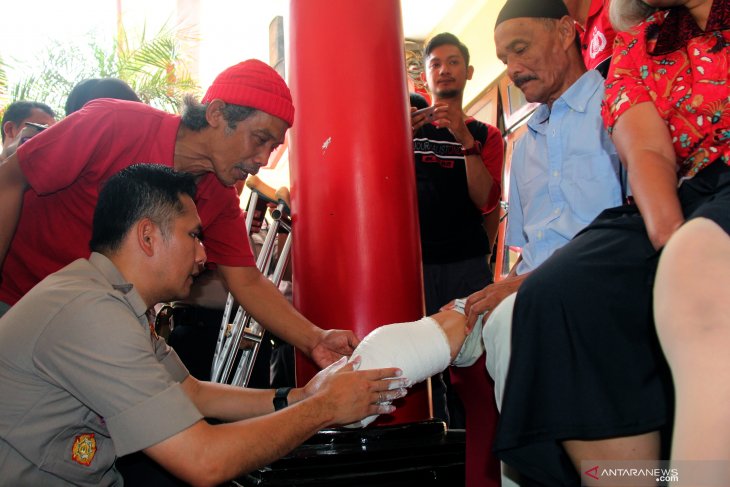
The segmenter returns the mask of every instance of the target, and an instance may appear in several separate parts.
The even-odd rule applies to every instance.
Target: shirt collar
[[[591,98],[602,85],[604,80],[599,72],[595,70],[588,70],[575,82],[553,103],[553,107],[560,102],[565,103],[571,110],[582,113],[586,111],[589,102]],[[546,129],[541,129],[550,116],[551,111],[546,104],[541,104],[536,110],[534,115],[529,119],[528,124],[532,129],[542,133]]]
[[[592,0],[591,4],[589,8],[589,12],[586,19],[590,19],[600,13],[604,8],[604,1],[602,0]]]
[[[691,39],[713,32],[725,30],[730,28],[730,2],[719,0],[714,0],[709,15],[707,25],[704,31],[699,27],[687,8],[683,6],[670,8],[667,13],[664,22],[659,25],[656,34],[656,43],[651,52],[652,56],[664,55],[685,47]],[[647,35],[652,37],[654,33],[649,31]]]
[[[122,294],[131,307],[138,318],[144,317],[148,308],[139,294],[134,287],[132,283],[127,282],[112,261],[102,254],[94,252],[92,252],[89,258],[89,262],[100,272],[114,289]]]
[[[586,19],[585,26],[583,26],[577,21],[575,21],[575,25],[580,36],[581,35],[586,32],[587,28],[591,25],[591,20],[596,16],[601,13],[604,6],[603,0],[592,0],[589,9]]]

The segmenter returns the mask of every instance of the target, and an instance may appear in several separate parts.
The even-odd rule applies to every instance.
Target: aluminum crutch
[[[241,386],[246,386],[263,336],[264,330],[250,315],[239,307],[239,312],[237,316],[241,313],[242,318],[240,322],[234,322],[230,337],[224,345],[219,367],[215,372],[216,380],[222,383],[229,383]],[[271,225],[261,252],[259,256],[258,267],[266,269],[268,266],[279,226],[284,222],[290,228],[287,221],[277,218]],[[231,372],[239,353],[240,350],[239,366],[233,380],[229,381]],[[280,215],[286,213],[286,202],[280,202],[274,214]],[[280,281],[284,268],[284,262],[280,262],[280,271],[275,270],[276,280]],[[266,276],[271,280],[273,276]]]
[[[241,354],[236,370],[230,384],[245,387],[249,382],[260,345],[263,338],[264,330],[255,320],[250,319],[249,324],[244,330],[240,346]],[[283,187],[277,191],[278,204],[276,208],[271,210],[272,218],[288,233],[279,255],[275,269],[268,277],[277,288],[289,262],[292,239],[289,203],[289,192],[287,188]]]
[[[266,203],[276,203],[276,194],[274,189],[267,185],[255,175],[248,178],[245,185],[250,189],[250,194],[247,206],[246,225],[247,236],[252,249],[255,248],[251,239],[254,216],[256,211],[266,211]],[[239,327],[244,318],[243,311],[239,306],[233,322],[230,321],[231,313],[233,309],[234,299],[232,295],[228,293],[215,350],[211,370],[211,382],[218,382],[223,359],[222,352],[227,339],[231,337],[232,330],[238,323]],[[259,265],[257,260],[257,268],[262,269]]]
[[[231,329],[230,334],[223,345],[222,352],[217,364],[214,362],[214,368],[212,376],[212,382],[228,383],[245,328],[250,326],[251,318],[249,314],[239,306],[236,317],[241,317],[241,320],[234,320]],[[269,266],[274,244],[276,239],[276,231],[279,225],[278,221],[274,221],[270,226],[262,248],[258,257],[256,266],[263,274]]]

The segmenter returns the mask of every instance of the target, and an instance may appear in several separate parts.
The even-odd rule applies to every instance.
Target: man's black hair
[[[192,95],[185,95],[184,100],[181,122],[184,126],[194,131],[199,131],[209,126],[206,116],[206,110],[208,105],[199,103]],[[244,106],[230,104],[226,104],[222,109],[223,116],[227,123],[230,130],[235,130],[237,123],[248,118],[258,111],[257,109]]]
[[[443,45],[454,45],[459,49],[465,61],[466,66],[469,66],[470,56],[468,48],[453,34],[447,32],[441,33],[431,38],[424,47],[424,60],[428,58],[434,49]]]
[[[418,93],[412,92],[409,95],[410,103],[411,107],[415,107],[417,109],[423,109],[429,106],[428,102],[425,97]]]
[[[11,121],[17,124],[19,124],[30,116],[33,109],[40,109],[55,119],[56,116],[53,110],[47,105],[45,103],[34,101],[21,100],[12,103],[7,106],[0,123],[1,141],[5,142],[6,134],[3,128],[6,122]]]
[[[101,98],[109,98],[139,102],[141,101],[134,91],[127,83],[120,79],[114,78],[90,78],[81,81],[75,85],[69,94],[66,100],[65,107],[66,116],[81,109],[88,101]]]
[[[112,253],[119,249],[125,237],[134,224],[143,218],[149,218],[160,227],[163,236],[167,236],[173,219],[184,210],[180,196],[187,195],[194,199],[196,187],[194,176],[188,173],[175,171],[171,168],[163,165],[142,163],[130,166],[111,177],[104,185],[99,195],[93,218],[92,236],[89,245],[92,252]]]

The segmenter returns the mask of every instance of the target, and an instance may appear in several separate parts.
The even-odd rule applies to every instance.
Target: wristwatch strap
[[[464,156],[475,155],[481,155],[482,149],[482,145],[479,141],[475,139],[474,141],[474,145],[469,149],[462,148],[462,153]]]
[[[283,387],[276,389],[275,394],[273,399],[273,403],[275,411],[280,410],[288,406],[288,401],[287,397],[292,388],[290,387]]]

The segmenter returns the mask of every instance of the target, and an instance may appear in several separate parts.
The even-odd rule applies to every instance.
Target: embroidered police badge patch
[[[93,434],[84,434],[76,436],[72,449],[72,460],[84,466],[89,466],[94,458],[96,451],[96,446],[95,435]]]

